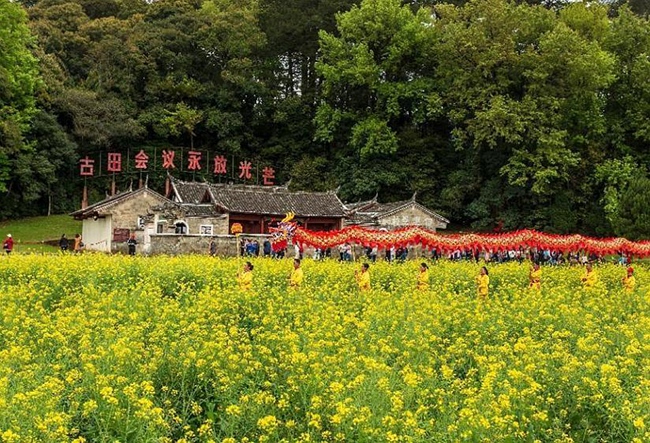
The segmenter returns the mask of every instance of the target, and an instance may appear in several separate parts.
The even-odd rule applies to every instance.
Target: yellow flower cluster
[[[430,288],[416,291],[418,263],[390,264],[381,262],[370,267],[372,290],[359,292],[354,276],[357,264],[303,260],[304,285],[297,290],[289,290],[290,260],[254,259],[253,290],[240,291],[235,278],[244,261],[195,256],[140,258],[90,255],[0,257],[0,442],[350,442],[447,442],[460,441],[495,442],[650,441],[650,268],[636,264],[637,288],[631,293],[622,290],[623,268],[611,264],[596,267],[600,284],[585,291],[581,282],[585,270],[579,267],[543,268],[541,290],[528,290],[529,265],[513,263],[490,266],[489,297],[478,298],[475,280],[480,264],[442,261],[430,264]]]

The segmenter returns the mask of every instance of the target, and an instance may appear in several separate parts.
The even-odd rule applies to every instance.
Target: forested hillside
[[[345,202],[378,196],[384,201],[408,198],[416,191],[420,201],[463,226],[486,230],[528,227],[553,232],[580,232],[599,235],[619,234],[637,238],[650,237],[648,169],[650,157],[650,26],[641,1],[632,4],[560,3],[535,4],[488,0],[444,4],[430,1],[347,0],[0,0],[0,219],[77,209],[84,181],[79,175],[79,159],[118,151],[130,157],[141,151],[152,155],[171,147],[200,150],[274,166],[277,183],[289,182],[293,189],[320,190],[337,189]],[[93,199],[101,199],[110,188],[111,175],[86,179]],[[212,169],[171,172],[182,179],[216,181]],[[121,190],[139,178],[138,171],[127,170],[115,176]],[[149,185],[161,190],[167,170],[148,173]]]

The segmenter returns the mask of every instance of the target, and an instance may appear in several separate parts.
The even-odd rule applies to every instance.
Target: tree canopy
[[[63,211],[75,209],[82,180],[67,179],[78,174],[79,158],[104,152],[136,152],[176,145],[273,164],[277,180],[298,189],[338,189],[342,200],[354,201],[379,195],[385,201],[403,199],[417,192],[419,200],[461,225],[480,229],[529,227],[555,232],[616,233],[629,204],[623,202],[627,191],[648,170],[650,130],[650,24],[639,4],[480,0],[451,2],[383,0],[279,0],[35,0],[15,2],[0,0],[0,189],[6,198],[0,217],[13,217],[48,210]],[[107,178],[93,178],[90,183],[99,198],[108,187]],[[202,170],[200,179],[215,180],[209,171]],[[153,174],[151,183],[160,184],[164,177]],[[125,173],[120,186],[134,178]]]
[[[0,0],[0,192],[7,192],[7,188],[13,176],[12,170],[23,152],[29,151],[31,147],[25,140],[25,135],[29,128],[30,119],[36,112],[35,97],[39,83],[39,76],[36,59],[30,50],[33,40],[27,25],[27,16],[21,7],[8,0]]]

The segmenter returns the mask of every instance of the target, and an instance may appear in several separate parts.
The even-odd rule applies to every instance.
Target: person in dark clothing
[[[64,252],[68,250],[69,244],[69,242],[65,234],[62,234],[62,235],[59,242],[60,249]]]
[[[127,240],[128,250],[129,255],[134,256],[136,251],[137,239],[136,241],[135,234],[131,234],[130,238]]]

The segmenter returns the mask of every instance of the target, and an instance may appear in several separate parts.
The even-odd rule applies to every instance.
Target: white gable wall
[[[85,249],[94,251],[111,252],[111,246],[112,233],[111,224],[111,215],[95,220],[92,218],[84,219],[82,226],[82,240],[85,245]]]
[[[380,216],[378,219],[380,226],[389,228],[389,229],[406,226],[421,226],[433,230],[446,228],[446,224],[422,210],[414,205],[410,205],[396,212],[386,216]]]

